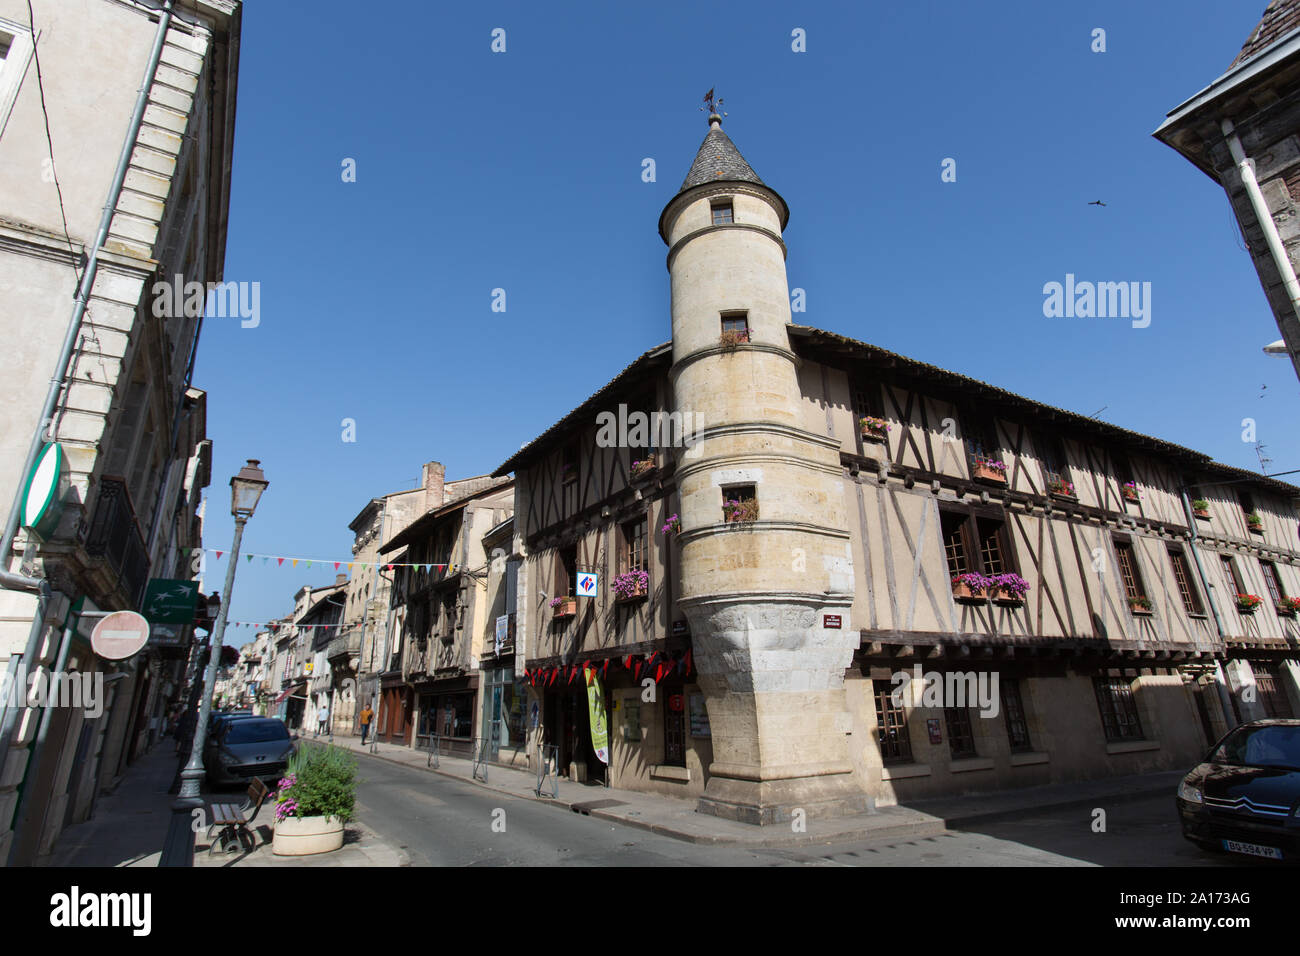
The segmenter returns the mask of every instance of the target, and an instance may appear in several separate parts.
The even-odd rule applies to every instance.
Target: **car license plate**
[[[1276,859],[1282,859],[1283,855],[1280,849],[1224,839],[1222,843],[1225,850],[1236,853]]]

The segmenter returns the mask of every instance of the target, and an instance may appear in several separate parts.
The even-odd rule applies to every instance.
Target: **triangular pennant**
[[[683,659],[685,664],[685,673],[690,674],[692,667],[692,651],[688,649]]]
[[[353,568],[354,562],[349,562],[351,563],[347,563],[348,572],[351,573]]]
[[[291,559],[291,566],[296,569],[298,562],[299,564],[299,559]]]
[[[266,556],[262,556],[262,559],[264,566],[268,563],[270,557]]]
[[[215,551],[216,559],[220,560],[224,552],[222,551]]]
[[[602,668],[602,677],[607,677],[608,669],[610,661],[608,658],[604,660]]]
[[[335,571],[337,572],[339,568],[341,563],[339,562],[334,562],[333,565]]]
[[[313,563],[311,560],[307,560],[309,561],[306,561],[306,568],[311,568]]]
[[[277,560],[278,566],[282,566],[285,559],[286,558],[280,557],[278,557]]]

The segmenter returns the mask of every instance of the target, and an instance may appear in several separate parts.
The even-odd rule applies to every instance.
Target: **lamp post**
[[[200,791],[200,783],[204,776],[203,754],[215,683],[244,527],[247,521],[253,514],[263,492],[269,484],[260,468],[257,459],[249,461],[231,481],[232,495],[231,512],[235,521],[235,533],[227,569],[220,606],[210,645],[210,652],[189,761],[182,774],[180,794],[172,806],[173,814],[159,866],[191,866],[193,861],[193,844],[192,811],[203,807]]]

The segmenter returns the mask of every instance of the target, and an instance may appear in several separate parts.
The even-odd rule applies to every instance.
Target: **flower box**
[[[1151,601],[1145,597],[1129,597],[1128,603],[1131,613],[1136,616],[1152,616],[1152,608]]]
[[[1208,520],[1210,516],[1208,499],[1196,499],[1191,502],[1191,506],[1195,517]]]
[[[974,479],[1005,485],[1007,480],[1006,475],[1006,467],[1003,462],[991,459],[975,458],[972,463],[972,475]]]
[[[859,420],[861,438],[865,442],[887,442],[890,425],[882,419],[868,416]]]
[[[1296,617],[1297,608],[1288,601],[1284,601],[1276,604],[1276,611],[1279,616],[1292,618]]]
[[[1077,501],[1077,497],[1073,483],[1055,474],[1050,474],[1047,479],[1047,488],[1050,495],[1057,498],[1072,501]]]
[[[990,590],[989,594],[989,598],[996,603],[1019,606],[1024,604],[1023,596],[1008,588],[1004,587],[999,587]]]
[[[1208,510],[1194,508],[1193,511],[1195,517],[1203,520],[1210,520],[1211,516]]]
[[[563,598],[555,598],[551,600],[550,605],[553,610],[553,615],[554,619],[563,619],[575,616],[577,611],[577,601],[576,597],[567,597]]]
[[[724,522],[729,523],[743,523],[755,521],[758,517],[758,502],[754,499],[732,499],[724,502]]]
[[[617,575],[612,582],[612,588],[615,593],[615,600],[619,603],[629,602],[643,599],[648,595],[649,575],[645,570],[633,570]]]
[[[1138,489],[1133,481],[1121,485],[1121,491],[1123,496],[1126,501],[1135,502],[1139,502],[1141,497]]]
[[[954,600],[969,602],[984,602],[986,599],[983,593],[988,579],[982,575],[974,573],[965,573],[952,578],[951,583]]]
[[[720,344],[725,348],[730,349],[735,347],[740,344],[747,344],[749,341],[749,333],[747,329],[740,331],[726,331],[721,333],[720,340]]]
[[[1150,608],[1145,609],[1138,607],[1130,607],[1131,615],[1142,617],[1150,617],[1153,613]]]
[[[1262,598],[1256,595],[1250,594],[1236,594],[1236,602],[1238,611],[1242,614],[1254,614],[1257,609],[1262,602]]]
[[[1013,573],[1003,573],[993,575],[987,578],[987,585],[985,589],[988,593],[990,599],[996,603],[1020,606],[1024,601],[1024,596],[1029,589],[1029,585],[1020,575]]]
[[[652,479],[657,467],[657,462],[653,456],[645,459],[631,461],[630,478],[633,482],[646,481]]]
[[[1258,515],[1251,514],[1246,516],[1246,522],[1249,530],[1254,533],[1262,534],[1264,530],[1262,520]]]

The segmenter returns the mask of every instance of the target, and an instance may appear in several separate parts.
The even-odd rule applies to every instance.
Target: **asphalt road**
[[[1271,865],[1254,859],[1206,853],[1181,838],[1171,798],[1164,795],[1110,806],[1104,832],[1094,832],[1090,808],[1054,809],[935,836],[788,849],[720,847],[694,844],[565,810],[536,800],[510,797],[450,778],[377,760],[362,760],[357,808],[360,818],[387,841],[408,853],[414,866],[1174,866]]]

